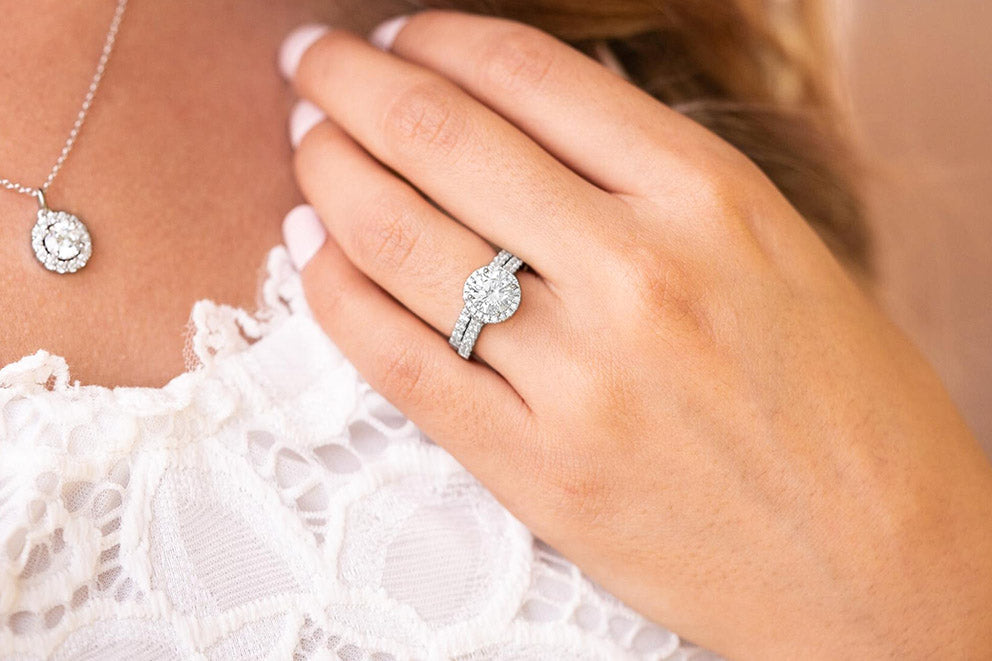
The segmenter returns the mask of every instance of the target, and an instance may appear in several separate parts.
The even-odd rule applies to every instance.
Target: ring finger
[[[450,334],[463,304],[462,287],[470,272],[492,260],[495,251],[486,240],[436,209],[413,188],[385,168],[331,121],[323,121],[304,136],[296,153],[297,176],[304,193],[350,261],[397,300],[445,336]],[[537,348],[547,345],[540,340],[553,323],[548,318],[557,309],[555,297],[537,274],[517,271],[524,302],[513,316],[481,334],[473,351],[516,386],[523,371],[535,369]],[[335,186],[332,182],[346,182],[347,186]]]

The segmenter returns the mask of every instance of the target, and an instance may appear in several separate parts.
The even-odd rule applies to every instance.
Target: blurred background
[[[992,3],[988,0],[828,0],[840,62],[840,91],[854,122],[856,137],[868,165],[867,187],[876,248],[878,297],[897,323],[911,336],[935,366],[991,458],[992,454],[992,38]]]

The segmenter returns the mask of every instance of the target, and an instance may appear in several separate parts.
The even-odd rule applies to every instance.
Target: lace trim
[[[241,353],[282,325],[290,316],[301,313],[309,315],[300,278],[284,247],[280,245],[271,249],[267,255],[257,309],[253,314],[243,309],[202,299],[193,305],[188,326],[189,330],[184,355],[187,371],[175,377],[161,388],[127,387],[110,388],[98,385],[84,385],[77,381],[71,383],[68,362],[62,357],[42,350],[0,368],[0,388],[9,388],[28,393],[47,391],[62,393],[82,391],[125,391],[163,394],[175,389],[178,382],[208,370],[223,360]]]
[[[191,317],[190,354],[198,364],[160,389],[70,385],[67,361],[43,351],[0,369],[0,659],[195,658],[226,661],[244,658],[312,659],[335,657],[349,661],[564,659],[586,661],[609,658],[643,661],[717,659],[646,620],[597,586],[553,549],[538,541],[463,468],[363,380],[311,318],[298,275],[282,246],[270,250],[256,314],[206,301],[195,304]]]
[[[307,310],[300,279],[290,260],[287,252],[281,245],[269,251],[265,270],[266,274],[259,291],[259,302],[256,312],[250,313],[243,309],[204,300],[194,303],[190,318],[190,331],[186,351],[187,364],[191,371],[213,363],[217,360],[243,351],[277,327],[290,315]]]

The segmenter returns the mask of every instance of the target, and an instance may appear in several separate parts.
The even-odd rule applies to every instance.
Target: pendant
[[[84,267],[92,253],[92,244],[90,235],[85,225],[77,216],[64,211],[49,209],[45,201],[44,194],[40,191],[36,191],[39,203],[39,209],[37,213],[37,221],[32,230],[32,247],[39,262],[48,270],[59,273],[73,273]]]

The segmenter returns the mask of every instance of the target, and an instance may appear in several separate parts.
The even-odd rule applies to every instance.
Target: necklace
[[[39,205],[36,222],[31,233],[31,246],[38,261],[48,270],[59,273],[72,273],[84,267],[92,254],[92,242],[87,227],[77,216],[65,211],[50,209],[47,205],[45,194],[59,173],[73,148],[95,97],[112,52],[128,0],[118,0],[97,66],[78,114],[60,154],[44,182],[39,187],[30,187],[0,176],[0,186],[14,192],[35,197]]]

